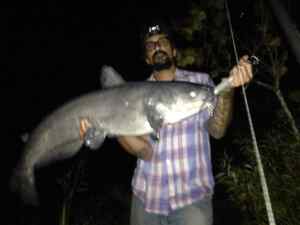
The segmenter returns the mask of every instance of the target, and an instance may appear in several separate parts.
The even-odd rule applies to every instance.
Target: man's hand
[[[144,160],[151,160],[153,151],[151,146],[148,142],[146,137],[141,136],[139,137],[118,137],[118,141],[127,152],[135,156]],[[84,140],[87,130],[92,126],[88,120],[89,119],[81,119],[80,122],[80,127],[79,132],[81,141],[82,140]]]
[[[243,85],[249,82],[253,77],[252,69],[252,65],[248,60],[249,57],[246,55],[242,57],[237,65],[233,67],[229,74],[229,80],[232,87],[238,87]]]
[[[80,122],[80,130],[79,128],[80,139],[83,140],[86,133],[89,128],[91,128],[91,126],[90,122],[86,119],[81,119]]]

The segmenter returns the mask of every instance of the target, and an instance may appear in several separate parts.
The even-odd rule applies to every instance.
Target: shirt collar
[[[182,73],[180,72],[181,70],[177,68],[176,67],[174,80],[176,80],[180,79]],[[152,73],[148,79],[150,81],[157,81],[154,76],[154,73]]]

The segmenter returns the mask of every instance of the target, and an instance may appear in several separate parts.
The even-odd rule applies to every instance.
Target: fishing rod
[[[247,95],[246,94],[245,88],[246,87],[242,86],[242,92],[248,120],[249,124],[252,141],[256,160],[258,169],[259,176],[261,184],[266,209],[269,223],[271,225],[276,225],[276,223],[273,211],[270,197],[266,179],[261,158],[260,152],[258,146],[255,132],[251,114],[248,103]],[[227,0],[224,0],[227,19],[229,27],[232,43],[233,46],[235,59],[237,64],[238,64],[238,53],[234,35],[230,12]],[[224,81],[224,83],[226,82],[231,83],[228,81]],[[220,86],[223,83],[221,82]]]

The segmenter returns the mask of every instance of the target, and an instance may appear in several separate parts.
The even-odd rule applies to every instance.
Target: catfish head
[[[211,115],[214,108],[216,97],[213,92],[213,87],[206,85],[202,85],[193,83],[185,82],[170,82],[169,84],[164,86],[161,90],[158,91],[159,93],[154,94],[149,98],[148,105],[152,105],[162,121],[162,123],[175,123],[179,121],[195,114],[203,110],[208,110]]]

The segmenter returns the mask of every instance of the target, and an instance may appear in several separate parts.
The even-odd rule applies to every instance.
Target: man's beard
[[[167,69],[169,69],[175,62],[174,58],[170,58],[166,52],[160,50],[156,52],[155,52],[152,58],[153,58],[153,64],[151,66],[154,71],[159,71]]]

